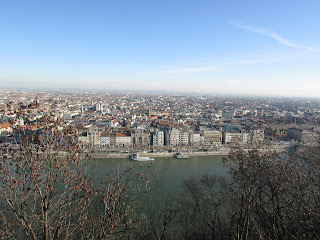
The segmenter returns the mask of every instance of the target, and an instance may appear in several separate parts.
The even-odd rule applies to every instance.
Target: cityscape
[[[319,141],[320,105],[319,99],[276,98],[232,97],[195,94],[183,95],[128,92],[114,92],[70,90],[59,91],[39,90],[8,90],[2,89],[0,97],[1,117],[1,142],[13,142],[13,127],[10,123],[11,114],[10,110],[22,108],[32,112],[29,121],[35,123],[31,135],[43,127],[36,121],[52,110],[56,117],[73,126],[77,129],[77,138],[83,148],[91,149],[91,152],[104,157],[113,157],[126,155],[140,151],[153,156],[171,156],[176,151],[183,151],[189,154],[227,154],[230,147],[239,146],[250,148],[255,145],[272,144],[274,149],[291,147],[295,144],[306,145]],[[23,126],[24,122],[18,123]]]
[[[168,0],[157,1],[143,0],[130,1],[80,0],[30,1],[12,0],[0,2],[0,239],[87,240],[105,239],[116,240],[203,240],[210,239],[263,240],[320,239],[320,27],[320,0],[301,1],[283,0],[256,1]]]

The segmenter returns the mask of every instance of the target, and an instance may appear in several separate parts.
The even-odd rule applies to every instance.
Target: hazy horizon
[[[84,89],[78,88],[0,88],[0,90],[16,91],[47,92],[51,92],[49,93],[56,92],[61,93],[65,92],[86,93],[91,93],[89,92],[96,93],[118,93],[131,94],[154,95],[177,96],[181,96],[188,97],[186,96],[201,97],[206,97],[229,98],[241,98],[264,99],[290,99],[294,100],[298,99],[313,100],[320,100],[320,97],[316,97],[302,96],[303,97],[296,96],[274,95],[276,96],[271,95],[251,94],[230,94],[216,93],[183,91],[161,90],[140,90],[120,89],[116,90],[112,89],[92,89],[82,88]]]
[[[91,2],[80,0],[46,2],[34,0],[26,1],[1,1],[0,28],[1,32],[0,45],[0,88],[55,89],[69,88],[80,89],[97,89],[115,91],[155,91],[188,92],[223,95],[319,98],[320,81],[320,29],[317,25],[320,21],[320,2],[316,0],[306,2],[285,0],[280,2],[275,0],[264,2],[231,0],[224,2],[208,1],[168,1],[154,2],[145,0],[113,2],[99,0]]]

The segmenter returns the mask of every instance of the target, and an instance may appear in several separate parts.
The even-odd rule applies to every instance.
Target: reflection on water
[[[189,177],[207,173],[212,174],[218,176],[227,176],[227,169],[222,164],[222,156],[202,156],[200,157],[191,157],[188,159],[164,158],[157,158],[154,162],[154,166],[157,170],[158,178],[161,188],[165,192],[173,194],[181,191],[181,184],[184,179]],[[94,166],[91,171],[91,176],[94,176],[94,181],[100,182],[107,173],[112,171],[118,167],[128,163],[131,164],[132,162],[128,162],[128,160],[118,159],[109,159],[94,159]],[[140,169],[140,166],[144,166],[147,168],[149,162],[133,162],[138,169]]]

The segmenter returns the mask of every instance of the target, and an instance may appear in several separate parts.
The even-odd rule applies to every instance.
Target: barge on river
[[[136,161],[152,161],[156,160],[154,158],[146,157],[139,156],[139,155],[137,152],[136,154],[132,154],[129,156],[129,160]]]

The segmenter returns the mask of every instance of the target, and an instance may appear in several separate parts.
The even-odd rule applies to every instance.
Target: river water
[[[156,168],[157,180],[160,186],[162,192],[172,194],[176,194],[182,191],[182,185],[183,179],[190,177],[194,177],[203,174],[211,174],[223,177],[227,175],[227,168],[222,165],[222,156],[193,156],[188,159],[164,158],[156,158],[152,167],[150,168]],[[148,169],[149,162],[128,162],[128,160],[118,159],[101,158],[99,159],[94,159],[94,166],[91,170],[91,176],[94,176],[94,181],[101,181],[105,175],[109,172],[111,172],[119,166],[122,166],[126,164],[134,164],[138,172],[141,167],[144,169]]]

